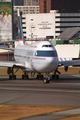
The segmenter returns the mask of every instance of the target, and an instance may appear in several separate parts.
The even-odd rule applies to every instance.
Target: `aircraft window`
[[[52,45],[49,45],[49,47],[52,47]]]
[[[54,51],[37,51],[37,52],[36,56],[40,56],[51,57],[57,57],[57,53],[55,49]]]
[[[41,47],[52,47],[52,45],[44,45]]]

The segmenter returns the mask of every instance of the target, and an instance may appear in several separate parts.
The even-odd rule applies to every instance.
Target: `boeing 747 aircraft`
[[[14,73],[14,68],[21,69],[23,70],[24,74],[22,75],[22,79],[26,78],[27,80],[28,78],[28,74],[29,72],[33,73],[37,73],[37,77],[39,80],[39,78],[43,79],[44,84],[45,83],[49,83],[50,82],[49,73],[52,72],[53,72],[52,78],[54,79],[54,78],[58,79],[59,77],[59,75],[55,73],[61,73],[58,71],[58,67],[60,66],[64,66],[66,71],[67,71],[68,67],[68,66],[75,65],[80,65],[80,60],[68,61],[58,61],[58,57],[57,52],[55,48],[51,42],[47,41],[38,41],[30,45],[26,43],[25,42],[23,36],[22,28],[21,24],[20,13],[18,9],[18,14],[19,30],[19,42],[17,46],[15,47],[17,48],[0,48],[3,49],[13,50],[14,51],[14,55],[15,61],[0,61],[0,66],[2,67],[6,67],[8,68],[7,72],[9,75],[9,79],[16,79],[16,75]]]

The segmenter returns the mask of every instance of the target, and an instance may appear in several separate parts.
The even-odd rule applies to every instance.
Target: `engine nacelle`
[[[68,66],[65,66],[64,69],[67,73],[68,70]]]
[[[7,74],[11,74],[12,72],[12,67],[8,67],[7,72]]]

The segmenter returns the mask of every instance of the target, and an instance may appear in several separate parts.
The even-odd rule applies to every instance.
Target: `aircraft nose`
[[[57,70],[56,69],[58,65],[58,58],[56,57],[52,58],[50,58],[48,62],[49,62],[48,67],[51,71]]]

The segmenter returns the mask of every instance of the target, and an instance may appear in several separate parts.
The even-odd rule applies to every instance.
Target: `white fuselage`
[[[43,72],[51,72],[56,70],[58,66],[58,58],[57,53],[54,47],[51,42],[47,41],[38,41],[31,45],[25,44],[22,45],[18,44],[14,52],[14,56],[16,61],[20,62],[24,62],[25,64],[25,71],[34,72],[42,73]]]

